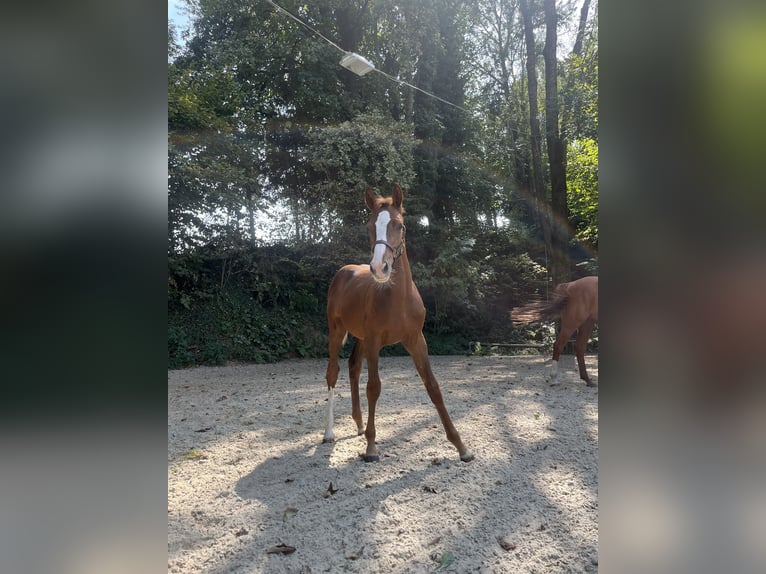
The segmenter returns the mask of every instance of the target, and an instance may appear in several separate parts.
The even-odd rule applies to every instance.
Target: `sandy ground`
[[[382,392],[376,412],[377,441],[381,457],[378,463],[364,463],[359,456],[366,447],[352,420],[346,360],[336,388],[335,444],[321,444],[326,403],[325,360],[294,360],[268,365],[240,365],[170,371],[168,381],[168,571],[174,573],[245,573],[372,572],[376,573],[477,572],[540,573],[598,571],[598,392],[578,379],[573,355],[561,356],[561,385],[551,387],[546,380],[550,362],[541,356],[430,357],[450,414],[466,446],[476,454],[476,460],[464,464],[449,441],[409,357],[381,358]],[[598,380],[597,356],[585,358],[594,382]],[[296,548],[289,554],[267,552],[280,544]],[[362,406],[366,421],[363,373]]]

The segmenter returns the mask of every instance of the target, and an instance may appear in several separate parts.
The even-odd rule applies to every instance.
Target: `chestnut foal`
[[[422,330],[426,312],[420,295],[413,281],[406,251],[402,204],[403,194],[400,187],[394,183],[392,198],[377,198],[369,187],[365,190],[365,202],[371,213],[367,226],[372,252],[370,265],[346,265],[337,272],[329,288],[327,311],[329,331],[329,361],[326,378],[329,393],[324,442],[334,441],[334,390],[340,369],[338,354],[350,331],[356,340],[349,362],[349,373],[352,402],[352,416],[357,426],[358,435],[365,434],[367,446],[364,458],[365,462],[379,461],[379,456],[375,441],[375,408],[382,387],[378,371],[379,352],[382,347],[401,342],[410,355],[442,422],[448,439],[458,450],[461,460],[467,462],[474,458],[474,454],[466,448],[452,422],[445,406],[438,382],[431,370],[427,346]],[[366,390],[369,410],[366,431],[363,425],[359,393],[359,380],[363,359],[367,360],[368,380]]]
[[[548,302],[534,302],[510,311],[515,325],[560,319],[561,323],[559,334],[554,344],[552,360],[554,367],[551,384],[558,384],[558,363],[560,355],[574,331],[578,331],[574,346],[581,379],[590,387],[596,386],[587,373],[584,358],[587,342],[598,320],[598,276],[587,276],[572,282],[563,283],[556,286],[552,300]]]

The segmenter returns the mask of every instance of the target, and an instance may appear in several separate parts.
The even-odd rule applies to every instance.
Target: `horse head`
[[[394,265],[405,250],[405,228],[403,218],[404,211],[402,207],[403,194],[399,184],[394,184],[392,196],[385,198],[376,197],[369,185],[365,191],[365,202],[372,215],[367,224],[367,228],[372,254],[370,269],[373,279],[378,283],[389,283]]]

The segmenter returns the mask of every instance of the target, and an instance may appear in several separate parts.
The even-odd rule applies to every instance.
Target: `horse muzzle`
[[[404,249],[404,240],[397,248],[393,247],[390,243],[384,240],[376,240],[373,246],[373,251],[372,260],[370,263],[370,270],[374,280],[378,283],[385,283],[389,282],[392,270],[395,262],[401,256]],[[387,250],[391,251],[390,259],[387,257],[388,253]]]
[[[372,276],[376,283],[384,284],[389,282],[391,276],[392,264],[384,259],[378,263],[374,260],[370,264],[370,271]]]

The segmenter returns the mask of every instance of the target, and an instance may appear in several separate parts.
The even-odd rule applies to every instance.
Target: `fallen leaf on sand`
[[[279,544],[279,545],[268,548],[266,552],[270,554],[290,554],[295,552],[296,548],[283,544]]]
[[[439,565],[434,572],[439,572],[447,568],[454,560],[454,555],[450,552],[445,552],[442,556],[441,561]]]
[[[331,481],[328,487],[323,496],[326,498],[335,494],[339,489],[333,487],[333,485]]]
[[[505,537],[499,537],[497,540],[500,545],[504,550],[508,551],[516,549],[517,545],[516,543],[509,540]]]
[[[183,455],[182,459],[187,460],[204,460],[209,457],[198,449],[192,448],[184,455]]]
[[[284,510],[283,515],[283,521],[285,521],[290,517],[297,513],[299,509],[292,507],[288,507]]]

